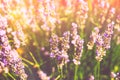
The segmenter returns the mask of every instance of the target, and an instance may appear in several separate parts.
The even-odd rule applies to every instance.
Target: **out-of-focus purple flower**
[[[19,39],[17,37],[17,33],[16,32],[12,32],[14,42],[15,48],[19,48],[20,47],[20,43],[21,43]]]
[[[4,29],[8,26],[7,23],[7,19],[3,17],[2,16],[0,13],[0,29]]]
[[[110,11],[111,14],[115,14],[115,8],[111,8]]]
[[[99,0],[98,3],[99,3],[99,7],[103,8],[107,8],[107,10],[110,6],[110,4],[106,1],[108,0]]]
[[[76,41],[78,37],[77,34],[77,29],[78,27],[76,23],[72,23],[71,35],[72,39],[71,43],[76,46],[75,43],[76,45]]]

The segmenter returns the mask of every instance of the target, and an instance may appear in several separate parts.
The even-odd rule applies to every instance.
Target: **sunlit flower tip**
[[[9,71],[8,67],[4,67],[3,70],[5,73],[8,73]]]
[[[88,42],[87,46],[89,50],[93,49],[94,43],[90,42]]]

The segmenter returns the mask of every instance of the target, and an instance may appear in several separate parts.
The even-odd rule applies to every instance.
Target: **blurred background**
[[[77,75],[77,79],[75,80],[95,80],[90,77],[94,76],[96,80],[98,80],[96,76],[95,76],[96,72],[97,64],[98,61],[95,59],[96,53],[96,46],[94,46],[92,50],[89,50],[87,45],[90,40],[91,40],[90,36],[94,30],[95,26],[99,29],[99,33],[102,34],[106,31],[109,24],[114,23],[113,28],[113,34],[112,34],[110,43],[111,47],[110,48],[106,50],[106,56],[104,56],[102,61],[100,61],[100,68],[99,72],[100,76],[100,80],[118,80],[110,77],[111,73],[111,72],[118,73],[120,70],[119,65],[120,67],[120,12],[120,0],[0,0],[0,15],[4,17],[7,21],[7,25],[8,25],[5,30],[10,44],[11,48],[16,50],[20,56],[22,60],[25,67],[25,71],[28,76],[27,80],[74,80],[75,72],[75,65],[72,60],[74,57],[74,46],[70,43],[69,42],[70,47],[67,52],[70,61],[62,66],[62,72],[63,76],[64,77],[60,78],[61,73],[58,67],[59,63],[55,58],[51,58],[50,56],[51,50],[51,45],[50,38],[51,40],[53,34],[56,34],[59,38],[63,37],[64,32],[68,31],[72,32],[73,31],[73,27],[72,23],[76,23],[74,24],[77,25],[77,33],[80,37],[80,38],[84,40],[82,56],[80,59],[80,65],[78,65]],[[0,70],[0,80],[13,80],[12,76],[13,77],[17,79],[15,80],[19,80],[18,76],[14,73],[10,71],[12,77],[11,78],[8,74],[7,76],[4,71],[2,73]],[[61,49],[61,45],[57,48]],[[71,37],[70,40],[71,42]]]

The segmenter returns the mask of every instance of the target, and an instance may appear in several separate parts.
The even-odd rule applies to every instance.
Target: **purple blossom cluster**
[[[7,21],[5,17],[2,17],[2,15],[0,15],[0,48],[1,46],[0,53],[0,62],[3,69],[3,71],[5,67],[6,69],[6,67],[14,72],[19,76],[20,76],[20,79],[22,80],[26,80],[27,78],[27,76],[24,70],[24,66],[21,59],[20,59],[18,54],[16,50],[11,48],[11,44],[10,46],[8,38],[6,34]],[[7,72],[9,72],[8,70]]]
[[[95,27],[91,35],[90,36],[90,40],[87,45],[89,47],[87,48],[91,50],[92,49],[93,49],[94,44],[96,43],[97,37],[99,33],[99,28],[97,27]]]
[[[99,62],[100,61],[104,58],[102,57],[106,55],[105,52],[106,54],[106,49],[107,51],[110,47],[111,40],[113,33],[114,22],[112,22],[108,24],[107,28],[103,34],[101,34],[103,35],[99,34],[99,29],[97,28],[94,29],[95,31],[94,30],[90,36],[90,40],[87,45],[89,47],[87,48],[91,50],[93,47],[95,43],[96,47],[96,58]]]
[[[105,49],[109,49],[110,48],[110,44],[111,40],[113,34],[114,22],[110,22],[112,23],[108,24],[107,28],[103,34],[103,38],[104,42],[103,46]]]
[[[95,57],[97,61],[101,61],[103,58],[103,56],[107,55],[105,54],[106,52],[103,47],[104,42],[101,35],[100,34],[97,36],[96,45],[96,57]]]
[[[55,58],[58,54],[59,52],[58,45],[59,41],[59,37],[55,34],[52,34],[52,35],[49,42],[50,42],[50,47],[51,45],[50,49],[51,53],[50,52],[50,57],[51,57]]]
[[[77,24],[73,23],[72,24],[73,28],[72,26],[71,36],[72,40],[71,42],[74,46],[74,56],[73,61],[75,65],[79,65],[80,63],[80,58],[82,57],[83,47],[84,40],[81,39],[77,32],[77,28],[78,28]]]
[[[61,47],[60,56],[58,55],[59,62],[61,65],[60,64],[61,67],[68,62],[69,62],[69,57],[67,53],[67,52],[70,47],[69,42],[70,44],[69,40],[70,42],[70,32],[68,31],[67,33],[66,31],[63,35],[63,37],[61,37],[61,42],[60,40],[61,44]],[[60,61],[60,59],[61,59],[61,60]]]
[[[70,43],[74,45],[74,50],[75,48],[74,52],[74,56],[73,60],[74,64],[79,65],[80,63],[80,59],[82,55],[83,49],[83,44],[84,42],[77,33],[77,24],[73,23],[72,22],[72,27],[73,25],[71,33],[68,31],[63,34],[63,37],[58,37],[58,36],[54,34],[51,36],[50,43],[51,49],[50,47],[51,52],[50,56],[56,58],[56,59],[58,62],[60,66],[61,67],[68,62],[69,62],[68,50],[70,49]],[[70,36],[71,38],[73,40],[70,40]]]
[[[70,48],[69,43],[70,32],[65,32],[63,35],[63,37],[58,37],[57,35],[53,34],[50,40],[51,52],[50,56],[53,57],[55,57],[58,62],[59,66],[61,67],[68,62],[69,62],[69,60],[67,52],[69,48]],[[61,51],[59,48],[59,42],[61,46]]]

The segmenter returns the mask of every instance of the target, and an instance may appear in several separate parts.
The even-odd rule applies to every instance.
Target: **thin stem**
[[[78,79],[77,73],[78,69],[78,65],[76,65],[75,68],[74,80],[78,80],[77,77]]]
[[[60,80],[63,80],[63,67],[59,66],[58,65],[58,70],[60,74]]]
[[[61,77],[60,76],[59,74],[56,79],[55,77],[55,80],[57,80]]]
[[[6,73],[14,80],[17,80],[13,77],[14,76],[10,74],[10,73]]]
[[[63,77],[63,68],[62,67],[60,68],[61,80]]]
[[[97,75],[98,79],[96,80],[100,80],[100,63],[99,61],[97,66],[98,68],[98,77]]]
[[[20,57],[22,60],[28,63],[33,66],[34,64],[34,63],[24,58]]]
[[[36,64],[38,64],[37,60],[35,58],[31,52],[29,52],[30,56],[31,56],[35,63]]]

